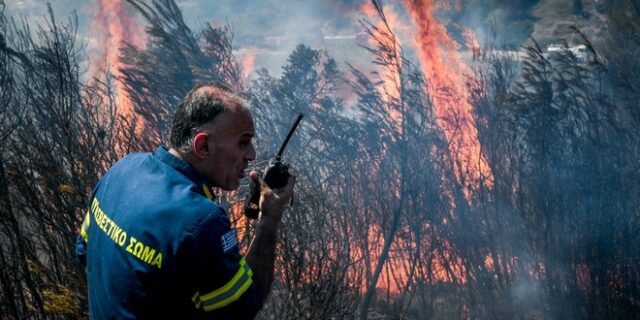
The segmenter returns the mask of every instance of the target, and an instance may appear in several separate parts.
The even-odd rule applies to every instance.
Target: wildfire
[[[100,78],[105,72],[109,72],[118,78],[120,75],[119,69],[121,64],[118,58],[118,50],[125,42],[139,48],[145,47],[144,29],[134,18],[131,14],[130,9],[125,5],[124,0],[97,0],[96,7],[96,13],[92,28],[93,32],[92,37],[97,42],[94,48],[90,52],[90,57],[89,78]],[[118,105],[121,106],[121,112],[127,115],[133,115],[133,108],[130,101],[126,96],[122,83],[116,80],[116,90]]]
[[[416,273],[429,274],[428,279],[431,283],[452,282],[463,284],[468,281],[462,259],[452,254],[453,250],[452,245],[445,240],[438,240],[445,243],[442,244],[434,244],[433,241],[439,241],[426,236],[422,241],[422,245],[426,248],[434,248],[429,256],[421,257],[422,263],[419,268],[416,264],[409,256],[414,256],[419,253],[413,252],[416,248],[414,243],[408,242],[398,238],[396,239],[388,260],[383,267],[382,272],[378,281],[378,288],[384,288],[395,294],[402,292],[411,282],[415,281]],[[380,255],[382,250],[382,239],[384,232],[379,226],[372,225],[369,228],[368,236],[369,260],[376,261]],[[359,260],[360,256],[364,256],[365,253],[356,251],[352,260]],[[363,279],[362,289],[366,289],[366,280]],[[445,250],[435,249],[440,246],[444,246]],[[410,232],[406,229],[401,232]]]
[[[242,78],[247,79],[255,69],[255,62],[258,49],[257,47],[247,47],[249,48],[244,48],[238,51],[238,55],[242,69]]]
[[[463,35],[465,38],[465,44],[468,49],[471,50],[474,58],[479,56],[481,51],[481,49],[475,33],[471,29],[465,28],[463,30]]]
[[[388,5],[384,6],[385,17],[392,31],[397,35],[396,39],[397,43],[396,54],[400,55],[401,38],[409,38],[408,43],[417,53],[437,115],[438,121],[450,143],[449,151],[456,164],[456,178],[470,187],[468,194],[480,186],[481,180],[487,188],[492,186],[492,175],[486,159],[482,157],[473,115],[473,108],[469,100],[469,93],[465,76],[471,72],[460,52],[460,45],[448,35],[446,27],[433,16],[434,4],[431,0],[403,0],[406,10],[413,22],[414,26],[409,25],[401,19],[392,6]],[[379,91],[384,101],[388,103],[390,99],[399,98],[399,71],[387,66],[378,69],[382,81],[379,87]],[[480,54],[480,47],[474,32],[464,27],[462,32],[466,40],[465,44],[475,57]],[[361,6],[361,11],[369,16],[378,15],[375,7],[369,2]],[[459,10],[461,3],[457,1],[453,4],[454,9]],[[377,26],[379,30],[387,30],[381,21]],[[370,44],[375,46],[375,41],[370,38]],[[397,61],[399,68],[401,61]]]
[[[469,187],[466,194],[469,198],[473,191],[478,189],[481,182],[487,187],[492,187],[492,176],[486,159],[482,157],[478,134],[474,122],[473,107],[469,101],[469,89],[467,85],[467,76],[471,71],[460,52],[460,45],[449,37],[446,27],[433,16],[434,4],[431,0],[404,0],[404,6],[414,26],[408,26],[392,6],[384,6],[384,13],[388,24],[388,28],[380,21],[376,27],[380,30],[390,29],[396,36],[396,54],[399,58],[401,42],[407,43],[416,51],[438,119],[438,123],[442,128],[449,144],[449,152],[455,164],[457,180]],[[461,259],[454,254],[455,250],[448,245],[448,249],[433,252],[428,265],[430,279],[435,282],[451,282],[464,283],[468,280]],[[380,276],[379,283],[385,283],[391,292],[399,292],[403,282],[409,278],[410,271],[402,266],[410,265],[405,255],[391,255]],[[390,65],[383,64],[377,71],[382,80],[378,88],[380,94],[386,103],[400,98],[399,85],[399,70]],[[466,40],[465,44],[475,57],[480,54],[480,46],[472,30],[463,28],[462,32]],[[369,255],[375,258],[380,257],[381,249],[376,244],[382,241],[380,232],[376,232],[378,226],[374,226],[370,236]],[[376,16],[378,12],[373,5],[367,3],[361,7],[361,11],[369,16]],[[460,10],[461,1],[455,1],[453,6],[455,10]],[[401,69],[401,60],[389,61]],[[370,46],[377,46],[376,39],[370,39]],[[396,118],[392,112],[389,117]]]
[[[394,70],[390,65],[394,62],[392,60],[387,66],[379,68],[380,76],[383,80],[378,87],[378,90],[383,100],[388,103],[389,98],[400,99],[399,84],[400,80],[398,70]],[[393,8],[389,6],[385,6],[385,11],[389,25],[396,27],[399,20]],[[361,10],[364,13],[369,16],[375,16],[378,14],[375,8],[371,3],[368,2],[362,5]],[[378,43],[371,37],[368,41],[369,45],[374,46]],[[395,47],[395,55],[400,56],[400,47],[398,42],[398,46]],[[381,31],[385,29],[383,22],[379,22],[377,26]]]
[[[382,81],[377,88],[382,100],[386,103],[390,103],[392,99],[400,100],[400,68],[402,67],[401,52],[401,46],[402,42],[398,37],[394,44],[395,56],[384,57],[389,61],[385,61],[384,65],[377,69]],[[386,19],[389,26],[392,30],[399,31],[403,34],[410,33],[411,27],[402,20],[394,10],[392,6],[386,5],[384,9]],[[368,16],[376,16],[378,13],[374,6],[368,2],[361,6],[360,10]],[[399,111],[391,109],[391,120],[397,121],[395,124],[397,128],[401,127]],[[380,21],[376,27],[380,30],[386,30],[385,22]],[[370,38],[368,43],[372,46],[377,46],[376,39]]]
[[[439,124],[444,130],[447,139],[450,143],[450,151],[454,160],[458,163],[457,168],[457,178],[470,184],[473,188],[477,188],[482,178],[488,178],[485,183],[488,187],[492,186],[490,169],[485,158],[481,156],[476,127],[474,125],[473,112],[466,83],[465,75],[469,74],[470,70],[459,52],[459,44],[449,37],[445,26],[438,21],[433,15],[434,3],[430,0],[404,0],[407,11],[413,20],[416,28],[416,34],[413,43],[417,50],[424,74],[428,84],[436,112],[439,118]],[[480,50],[471,30],[465,29],[464,33],[467,38],[467,44],[471,50]]]

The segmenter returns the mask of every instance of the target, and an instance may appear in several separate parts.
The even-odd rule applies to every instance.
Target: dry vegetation
[[[593,46],[587,37],[574,33],[589,49],[588,59],[580,60],[567,51],[549,60],[534,40],[527,45],[523,60],[487,51],[476,58],[468,82],[483,154],[491,167],[492,176],[484,176],[470,197],[468,182],[455,177],[456,165],[435,115],[421,70],[405,57],[393,34],[382,25],[363,23],[373,40],[370,50],[377,73],[351,67],[344,69],[323,53],[300,44],[291,54],[279,77],[262,70],[251,84],[241,82],[239,66],[231,53],[232,36],[227,28],[206,27],[196,33],[187,27],[174,1],[162,0],[148,6],[142,0],[129,0],[144,16],[149,24],[147,49],[128,47],[122,51],[123,79],[113,79],[110,75],[84,82],[79,72],[82,48],[75,40],[75,17],[61,21],[52,13],[41,26],[28,25],[0,14],[0,302],[0,319],[67,319],[87,317],[85,276],[74,256],[74,242],[95,182],[127,150],[148,150],[163,141],[174,105],[194,83],[217,80],[243,91],[252,100],[258,133],[259,167],[272,156],[297,112],[306,113],[305,122],[289,145],[286,156],[299,174],[295,203],[282,223],[274,289],[259,319],[439,319],[632,318],[640,312],[640,137],[640,84],[637,75],[640,71],[640,7],[637,1],[622,1],[612,8],[607,40]],[[136,124],[119,115],[113,95],[113,81],[122,81],[152,135],[132,136]],[[251,223],[231,211],[246,245],[253,229]],[[245,192],[244,185],[238,193],[222,195],[221,203],[229,209]],[[397,95],[379,91],[377,86],[391,74]],[[340,94],[346,89],[358,96],[356,106],[346,106]]]

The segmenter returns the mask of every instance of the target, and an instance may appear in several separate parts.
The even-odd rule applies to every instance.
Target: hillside
[[[534,28],[532,36],[543,45],[556,42],[560,39],[567,40],[571,46],[580,41],[571,27],[575,27],[588,36],[590,41],[597,41],[603,38],[606,30],[606,19],[605,14],[606,1],[590,0],[541,0],[537,5],[532,8],[531,13],[535,18]]]

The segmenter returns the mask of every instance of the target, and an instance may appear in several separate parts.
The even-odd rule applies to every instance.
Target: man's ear
[[[201,159],[208,158],[210,155],[208,144],[210,137],[208,133],[204,132],[199,132],[201,133],[196,134],[193,140],[193,149],[195,156]]]

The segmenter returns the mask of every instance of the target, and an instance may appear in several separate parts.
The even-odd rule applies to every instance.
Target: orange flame
[[[450,282],[464,284],[468,281],[464,264],[461,258],[453,254],[454,251],[451,244],[444,240],[442,244],[436,245],[432,243],[433,239],[428,236],[421,240],[423,248],[433,248],[428,258],[423,257],[423,267],[417,267],[412,259],[417,254],[415,243],[398,238],[394,239],[393,248],[389,253],[389,257],[384,265],[375,288],[388,290],[394,294],[401,293],[409,283],[414,282],[420,273],[427,274],[429,283],[445,283]],[[380,226],[373,225],[368,228],[368,237],[369,261],[373,262],[378,260],[382,252],[384,232]],[[360,260],[364,253],[355,248],[353,260]],[[366,290],[366,279],[362,278],[362,290]],[[411,268],[424,268],[421,270],[415,270],[411,272]],[[401,233],[410,231],[405,227]],[[444,246],[443,250],[437,249],[438,246]],[[413,279],[410,279],[410,274],[413,274]]]
[[[238,52],[238,55],[242,69],[242,78],[247,79],[255,69],[255,62],[257,54],[258,48],[256,47],[247,47],[249,48],[244,48]]]
[[[125,42],[141,49],[145,46],[144,29],[134,18],[123,0],[98,0],[97,5],[95,19],[93,23],[93,37],[97,43],[95,48],[90,51],[90,57],[89,78],[99,78],[105,72],[109,72],[117,78],[121,76],[119,69],[122,65],[118,58],[118,50]],[[129,116],[133,115],[133,107],[130,100],[126,96],[124,88],[121,82],[116,81],[116,92],[118,105],[122,106],[121,112]]]
[[[473,188],[477,188],[482,178],[486,179],[485,183],[489,188],[492,184],[492,176],[486,159],[481,156],[481,149],[477,134],[477,130],[474,125],[473,108],[469,100],[469,93],[466,86],[466,74],[470,74],[470,70],[458,50],[460,46],[448,36],[446,27],[433,16],[434,5],[431,1],[405,0],[405,5],[416,26],[416,36],[413,43],[417,49],[423,72],[427,81],[440,125],[443,129],[447,139],[450,143],[450,152],[456,164],[456,175],[459,180],[468,182]],[[479,49],[477,42],[470,47]],[[470,35],[469,30],[465,34]]]
[[[473,107],[469,101],[466,75],[471,72],[459,51],[460,45],[449,37],[445,26],[435,19],[432,14],[435,7],[432,1],[405,0],[405,5],[408,13],[415,24],[414,28],[406,26],[391,6],[384,6],[385,16],[392,32],[403,39],[412,38],[411,44],[416,49],[440,125],[450,143],[449,151],[456,164],[456,179],[470,186],[466,195],[470,196],[472,191],[477,189],[481,180],[487,188],[492,186],[492,176],[486,160],[482,157],[473,115]],[[429,275],[431,281],[464,283],[468,281],[463,261],[455,255],[452,245],[445,241],[445,250],[435,250],[432,254],[426,271]],[[390,254],[377,283],[395,293],[401,292],[401,286],[405,285],[409,277],[409,269],[402,267],[410,265],[409,259],[402,254]],[[399,71],[388,65],[379,68],[378,72],[382,81],[378,90],[386,103],[395,98],[400,98],[399,87]],[[382,234],[378,226],[371,226],[369,234],[369,257],[375,262],[381,253]],[[480,47],[474,33],[469,29],[463,29],[466,45],[476,57],[480,53]],[[377,16],[377,10],[368,3],[361,7],[361,11],[369,16]],[[460,10],[461,2],[456,0],[453,9]],[[376,27],[380,30],[387,30],[381,21]],[[400,56],[400,40],[396,39],[398,46],[395,52]],[[373,46],[378,45],[373,38],[368,41]],[[394,119],[396,115],[392,113],[389,118]],[[402,247],[401,242],[393,245]],[[431,246],[427,241],[426,246]]]
[[[395,37],[394,50],[395,56],[385,56],[384,59],[388,59],[384,65],[377,69],[381,82],[377,87],[379,93],[383,102],[389,104],[393,100],[400,101],[400,91],[401,81],[400,68],[402,68],[401,50],[402,40],[397,36]],[[398,33],[403,35],[412,34],[412,27],[404,22],[396,12],[393,7],[389,5],[385,5],[383,9],[385,13],[385,16],[390,29],[397,35]],[[360,11],[369,16],[377,16],[378,12],[372,4],[368,2],[361,6]],[[390,109],[390,120],[395,122],[396,128],[401,128],[401,122],[402,116],[399,111],[395,109]],[[387,28],[381,20],[376,27],[380,30],[386,30]],[[378,44],[375,39],[369,38],[369,44],[374,47]]]
[[[478,41],[477,36],[474,31],[468,28],[463,28],[463,35],[465,38],[465,44],[468,49],[472,51],[473,57],[475,58],[479,56],[481,52],[481,49]]]

